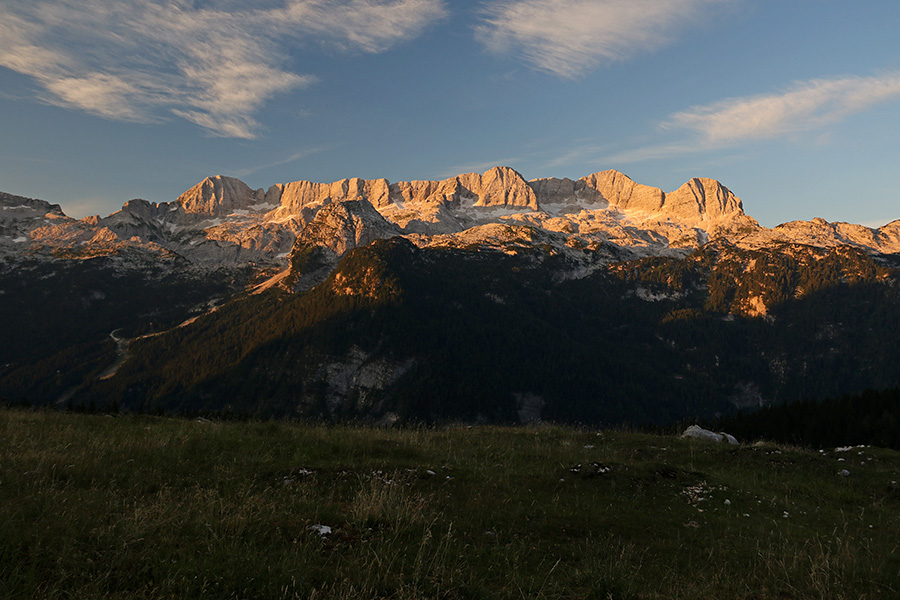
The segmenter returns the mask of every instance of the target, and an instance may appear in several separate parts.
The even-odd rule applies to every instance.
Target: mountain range
[[[604,171],[578,179],[525,179],[513,169],[499,167],[438,181],[343,180],[328,184],[300,181],[254,190],[236,178],[208,177],[171,202],[128,201],[112,215],[71,219],[56,204],[0,193],[0,308],[8,325],[0,336],[0,396],[7,401],[154,411],[221,412],[320,419],[517,421],[652,422],[725,413],[741,408],[900,385],[899,348],[890,331],[900,320],[897,293],[900,220],[876,229],[815,219],[766,228],[745,213],[740,199],[718,181],[696,177],[671,193],[637,183],[618,171]]]
[[[238,179],[220,176],[205,179],[171,202],[129,201],[116,213],[77,220],[66,217],[57,204],[1,194],[0,247],[2,251],[66,253],[82,256],[111,251],[112,247],[140,249],[150,253],[172,252],[196,264],[286,264],[293,242],[326,206],[358,201],[368,235],[377,237],[408,236],[419,246],[496,242],[496,224],[540,230],[570,246],[613,243],[637,256],[696,248],[709,240],[724,237],[741,247],[754,248],[778,242],[800,243],[823,247],[850,245],[870,252],[893,253],[900,251],[900,219],[877,229],[843,223],[828,223],[820,219],[790,222],[768,230],[744,213],[741,200],[718,181],[696,177],[671,193],[636,183],[619,171],[602,171],[577,180],[549,178],[527,181],[513,169],[498,166],[480,175],[471,173],[440,181],[389,182],[385,180],[346,179],[328,184],[300,181],[254,190]],[[331,240],[339,254],[346,250],[338,240]]]

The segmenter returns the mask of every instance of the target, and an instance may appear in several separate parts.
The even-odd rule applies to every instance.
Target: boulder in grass
[[[693,438],[723,443],[727,443],[731,445],[738,445],[738,441],[731,435],[720,431],[719,433],[704,429],[696,425],[692,425],[685,430],[681,435],[682,438]]]

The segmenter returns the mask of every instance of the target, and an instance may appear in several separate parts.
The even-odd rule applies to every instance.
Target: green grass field
[[[205,422],[137,416],[114,417],[0,409],[0,599],[247,598],[600,598],[898,598],[900,589],[900,453],[874,448],[816,451],[765,444],[730,446],[639,433],[581,430],[544,426],[532,428],[461,427],[389,430],[276,423]]]

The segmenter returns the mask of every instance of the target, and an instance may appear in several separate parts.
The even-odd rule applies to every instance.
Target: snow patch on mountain
[[[85,257],[124,251],[143,253],[148,259],[167,253],[207,268],[250,266],[286,267],[296,240],[330,249],[339,256],[348,250],[387,237],[403,236],[421,247],[478,248],[516,254],[537,250],[569,257],[573,266],[563,277],[587,275],[599,261],[584,258],[590,252],[631,257],[659,255],[678,256],[716,239],[726,239],[740,248],[754,249],[782,243],[827,247],[850,245],[872,253],[900,253],[900,220],[878,228],[819,220],[789,222],[770,230],[745,214],[742,201],[717,180],[696,177],[672,192],[637,183],[616,170],[601,171],[576,180],[549,178],[528,181],[509,167],[495,167],[481,174],[469,173],[439,181],[390,182],[385,179],[344,179],[331,183],[296,181],[254,190],[238,179],[220,175],[206,178],[171,202],[153,203],[138,199],[127,202],[113,215],[75,220],[66,216],[58,205],[0,192],[0,252],[27,253],[52,257],[69,253]]]

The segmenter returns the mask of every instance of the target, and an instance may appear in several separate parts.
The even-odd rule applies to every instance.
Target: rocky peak
[[[209,217],[221,217],[226,216],[237,210],[245,210],[253,204],[265,202],[265,195],[261,189],[255,191],[238,179],[219,175],[214,177],[208,177],[181,195],[176,202],[180,204],[186,213]]]
[[[319,210],[315,217],[301,232],[297,239],[297,245],[310,245],[321,246],[331,249],[338,257],[354,248],[367,245],[377,239],[385,239],[399,235],[403,232],[395,225],[384,219],[369,201],[362,199],[349,201],[334,202]]]
[[[390,185],[391,201],[396,204],[423,204],[443,206],[459,205],[460,185],[456,178],[441,181],[421,180],[398,182]]]
[[[390,203],[390,186],[386,179],[367,180],[358,178],[340,180],[329,184],[309,182],[304,180],[272,186],[265,195],[265,202],[269,204],[280,204],[283,209],[295,214],[301,214],[304,208],[325,205],[337,202],[352,201],[363,199],[377,207],[385,206]]]
[[[518,207],[539,210],[537,196],[532,188],[519,173],[509,167],[495,167],[482,174],[468,173],[440,181],[417,181],[399,182],[390,186],[391,195],[390,202],[397,203],[442,205],[451,208],[458,208],[466,206],[485,207]]]
[[[883,244],[885,248],[896,248],[896,251],[900,251],[900,220],[895,220],[881,227],[877,231],[879,241]]]
[[[638,184],[626,175],[616,170],[607,170],[590,175],[579,180],[586,190],[590,190],[598,194],[610,204],[621,210],[648,212],[657,212],[662,206],[665,195],[659,188]]]
[[[529,181],[528,184],[534,192],[537,198],[538,202],[541,206],[549,204],[570,204],[580,199],[579,190],[576,186],[576,182],[568,178],[541,178]]]
[[[533,210],[539,210],[538,201],[534,191],[520,174],[511,168],[497,166],[480,175],[473,173],[461,175],[456,178],[462,188],[462,192],[475,197],[474,206],[489,207],[524,207]]]
[[[675,191],[665,195],[664,203],[662,209],[668,214],[687,220],[707,218],[712,219],[732,215],[743,215],[743,208],[741,200],[735,196],[731,191],[716,180],[705,178],[694,178],[684,184]]]
[[[538,179],[528,183],[535,192],[540,205],[568,204],[576,203],[585,209],[590,204],[598,205],[590,208],[601,208],[612,207],[619,211],[652,215],[659,213],[690,222],[733,214],[742,214],[742,202],[716,180],[695,177],[675,191],[666,195],[660,188],[638,184],[626,175],[616,170],[605,170],[573,181],[569,179]]]
[[[566,178],[562,179],[552,178],[532,180],[529,184],[535,192],[540,206],[549,205],[570,204],[575,209],[585,208],[602,209],[611,206],[619,210],[639,211],[652,213],[658,211],[662,205],[664,194],[661,189],[637,184],[626,175],[616,170],[607,170],[583,177],[576,181]]]
[[[142,220],[150,220],[163,218],[169,213],[171,209],[176,208],[178,204],[171,204],[166,202],[157,204],[141,199],[134,199],[125,203],[119,213],[130,215]]]
[[[5,220],[35,217],[36,216],[54,218],[66,218],[59,204],[52,204],[43,200],[24,197],[6,193],[0,191],[0,221]]]
[[[742,201],[715,179],[695,178],[671,192],[639,184],[617,170],[600,171],[577,180],[550,178],[527,181],[514,169],[498,166],[481,173],[467,173],[439,181],[410,181],[391,184],[385,179],[350,178],[328,183],[297,181],[254,191],[240,180],[222,176],[206,178],[171,203],[156,203],[138,199],[126,202],[120,211],[103,218],[68,219],[58,206],[43,201],[0,193],[0,252],[20,251],[32,247],[72,247],[90,242],[98,229],[105,227],[129,247],[154,243],[196,262],[283,264],[295,240],[316,247],[332,258],[377,239],[403,235],[424,246],[432,236],[440,245],[471,244],[473,239],[502,238],[503,226],[524,226],[561,236],[550,245],[590,249],[606,243],[641,254],[680,252],[722,237],[749,249],[785,241],[825,247],[849,244],[871,252],[900,253],[900,221],[876,229],[818,219],[788,223],[769,231],[743,212]],[[475,229],[492,223],[499,227]],[[536,246],[545,242],[530,240]]]

